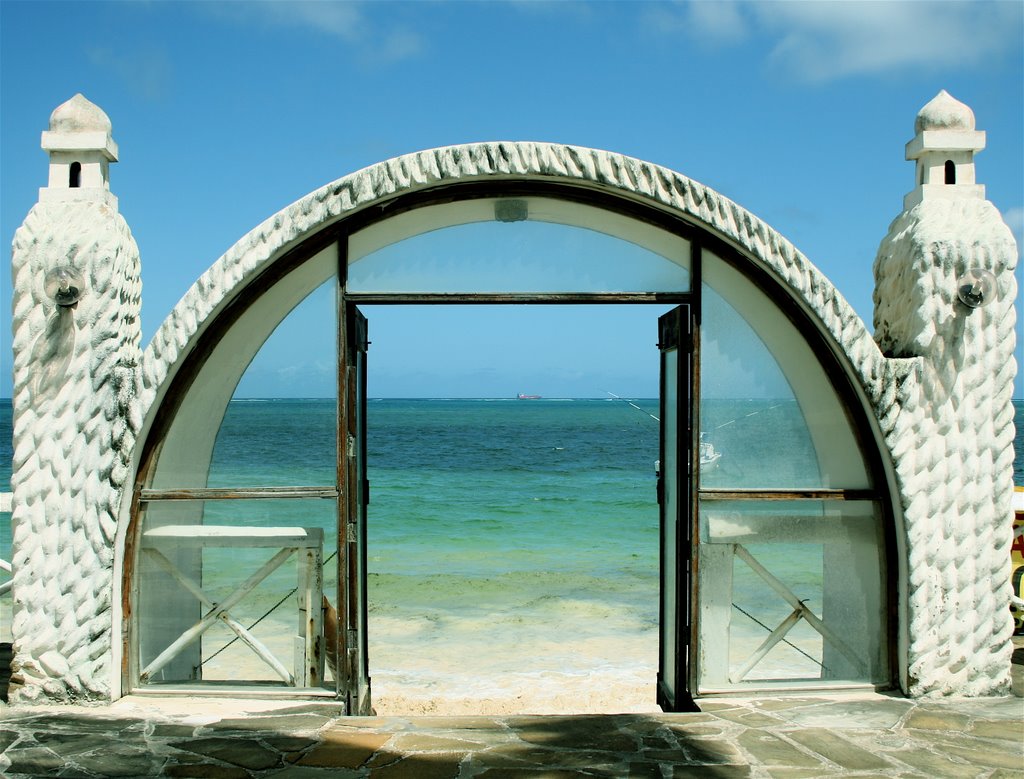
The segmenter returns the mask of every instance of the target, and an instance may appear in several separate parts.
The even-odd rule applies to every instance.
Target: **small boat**
[[[518,393],[516,398],[519,400],[534,400],[541,399],[541,395],[534,395],[530,394]]]
[[[699,445],[699,457],[701,470],[709,471],[715,468],[722,455],[714,447],[712,443],[704,440],[705,433],[701,431]]]
[[[699,461],[701,469],[705,471],[713,470],[717,465],[722,456],[722,454],[716,450],[711,442],[704,440],[706,433],[702,431],[699,435]],[[611,392],[607,392],[613,399],[621,401],[649,417],[660,424],[660,418],[642,408],[636,404]],[[660,460],[655,467],[660,469]]]

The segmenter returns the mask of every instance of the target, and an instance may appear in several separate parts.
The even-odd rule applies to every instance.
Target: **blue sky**
[[[47,181],[47,157],[38,144],[52,109],[79,91],[109,113],[121,154],[110,181],[143,255],[143,340],[147,340],[195,279],[241,236],[284,206],[333,179],[393,156],[425,148],[481,140],[541,140],[608,149],[667,166],[720,191],[769,222],[812,259],[871,326],[872,262],[879,243],[913,184],[914,165],[902,159],[917,110],[943,88],[972,107],[989,145],[977,158],[978,178],[1021,242],[1024,214],[1024,4],[1017,2],[661,2],[367,2],[2,2],[0,9],[0,225],[8,242]],[[554,395],[656,395],[653,311],[463,310],[372,310],[371,396],[510,395],[518,391]],[[319,394],[334,358],[323,333],[330,302],[322,295],[296,314],[294,327],[269,345],[242,386],[249,395]],[[0,299],[0,396],[10,396],[10,279],[2,273]]]

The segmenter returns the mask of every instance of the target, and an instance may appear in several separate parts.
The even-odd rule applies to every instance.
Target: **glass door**
[[[339,596],[341,605],[337,627],[335,667],[339,669],[339,693],[345,701],[349,715],[367,715],[371,713],[370,679],[368,669],[367,636],[367,585],[366,552],[367,542],[366,519],[369,490],[366,467],[366,354],[369,342],[367,321],[358,308],[342,299],[339,321],[342,331],[339,335],[339,418],[340,426],[338,468],[338,482],[343,493],[339,502]]]
[[[693,439],[691,406],[692,330],[689,305],[680,305],[659,318],[661,447],[658,474],[660,529],[660,609],[659,662],[657,702],[666,711],[695,710],[688,683],[691,618],[691,576],[692,514],[690,444]]]

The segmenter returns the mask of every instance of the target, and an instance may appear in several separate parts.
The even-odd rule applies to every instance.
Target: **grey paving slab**
[[[854,771],[887,770],[893,768],[893,763],[878,755],[876,751],[863,748],[837,732],[819,728],[802,728],[787,731],[786,736],[809,751],[842,768]]]
[[[702,713],[683,714],[534,717],[339,717],[336,708],[270,705],[264,711],[251,701],[213,706],[207,701],[130,701],[98,708],[0,709],[0,774],[15,779],[42,777],[164,776],[215,779],[338,777],[342,779],[495,779],[515,777],[603,777],[644,779],[742,777],[754,779],[810,779],[814,777],[975,777],[979,779],[1024,779],[1024,710],[1019,699],[911,701],[884,695],[711,700]]]
[[[806,767],[824,770],[825,764],[821,758],[796,746],[790,741],[773,733],[756,730],[747,730],[738,737],[737,744],[755,761],[766,766]]]
[[[807,726],[836,729],[861,728],[892,728],[903,719],[914,706],[913,701],[883,697],[875,700],[830,701],[804,707],[774,712],[778,716],[791,722]]]

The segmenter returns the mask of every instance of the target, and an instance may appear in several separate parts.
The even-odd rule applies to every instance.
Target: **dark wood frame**
[[[697,711],[690,680],[691,657],[696,633],[694,629],[695,599],[693,571],[697,558],[693,535],[697,526],[693,487],[697,477],[690,478],[699,459],[694,457],[694,372],[697,361],[693,315],[691,306],[681,305],[658,319],[660,360],[659,399],[661,433],[659,444],[660,470],[658,488],[659,532],[659,620],[665,615],[665,539],[667,522],[675,523],[674,546],[670,557],[675,566],[673,601],[676,605],[673,619],[675,623],[672,674],[675,689],[667,691],[662,672],[665,653],[665,625],[659,625],[659,653],[656,701],[665,711]],[[666,400],[670,383],[675,387],[677,406],[672,437],[675,442],[675,472],[666,472],[665,465],[668,461]],[[671,478],[676,502],[675,512],[671,515],[667,512],[665,482]],[[665,356],[670,350],[676,353],[675,376],[668,375]],[[685,393],[686,403],[681,402]]]
[[[895,631],[897,616],[895,566],[889,565],[891,554],[897,549],[888,481],[877,446],[864,438],[870,424],[864,401],[850,378],[851,369],[841,349],[826,336],[778,278],[688,216],[611,191],[556,181],[495,180],[448,184],[404,194],[349,215],[324,227],[289,249],[243,289],[239,288],[202,333],[176,373],[171,377],[160,410],[142,444],[126,536],[122,597],[123,631],[122,682],[126,689],[132,684],[132,599],[142,503],[157,500],[207,500],[317,497],[347,499],[338,485],[350,483],[340,464],[336,486],[277,488],[151,490],[147,488],[170,424],[200,370],[223,335],[250,304],[296,268],[333,243],[338,245],[339,356],[345,337],[342,313],[347,305],[554,304],[689,304],[692,321],[693,355],[688,415],[693,422],[690,454],[694,477],[690,480],[691,548],[687,588],[690,594],[691,625],[690,646],[697,640],[696,550],[699,543],[698,509],[701,500],[870,500],[881,504],[884,539],[885,594],[889,608],[885,627],[889,653],[889,686],[894,684],[897,669]],[[605,209],[666,230],[691,243],[690,291],[680,292],[494,294],[464,293],[348,293],[345,289],[348,235],[372,224],[418,208],[479,198],[508,198],[532,196],[554,198]],[[876,486],[871,490],[701,490],[699,467],[700,364],[702,253],[705,248],[738,269],[776,303],[818,355],[841,401]],[[687,691],[696,693],[696,663],[688,663]],[[348,390],[339,370],[339,413]],[[343,417],[338,413],[339,461],[343,460],[341,432]]]
[[[792,297],[781,280],[721,240],[709,235],[700,245],[737,270],[770,298],[817,355],[827,377],[840,402],[862,458],[866,464],[873,486],[869,489],[705,489],[700,486],[699,466],[693,483],[694,497],[694,550],[699,546],[699,515],[701,501],[725,500],[773,501],[792,500],[845,500],[874,502],[880,509],[883,543],[880,550],[883,580],[881,589],[885,600],[885,623],[882,628],[886,642],[888,679],[874,686],[880,690],[898,688],[897,628],[899,617],[897,565],[893,564],[898,546],[891,497],[893,493],[879,448],[868,432],[873,427],[866,406],[868,401],[855,386],[851,375],[853,371],[843,350],[813,323],[811,314]],[[696,333],[698,356],[702,299],[696,294]],[[690,689],[698,693],[697,664],[690,664]],[[698,358],[693,393],[699,410],[700,371]],[[694,284],[701,283],[703,258],[695,263]],[[696,646],[699,612],[695,612],[692,640]],[[693,581],[698,576],[694,559]],[[694,442],[695,452],[699,445],[699,440]],[[696,609],[696,586],[693,605]]]

